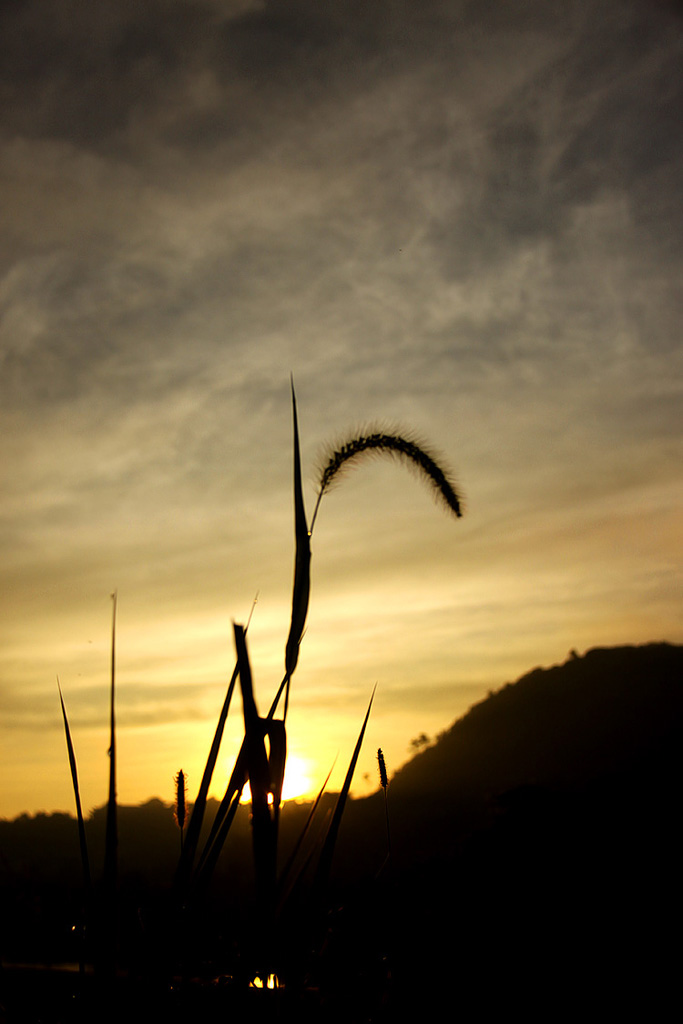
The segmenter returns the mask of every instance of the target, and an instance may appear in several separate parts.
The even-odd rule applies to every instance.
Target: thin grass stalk
[[[329,879],[332,861],[340,825],[346,803],[370,714],[376,688],[375,686],[372,693],[364,721],[346,775],[343,787],[339,794],[318,865],[314,887],[320,899]]]
[[[85,974],[85,937],[89,924],[92,900],[91,874],[84,820],[81,803],[78,777],[77,764],[59,678],[57,676],[57,682],[62,713],[63,717],[68,754],[76,806],[80,853],[83,876],[84,891],[83,898],[83,922],[81,927],[79,957],[79,974],[82,982]]]
[[[102,932],[102,970],[111,979],[115,973],[117,940],[117,864],[118,842],[116,780],[116,732],[115,709],[116,630],[117,592],[112,593],[112,624],[110,702],[109,790],[107,808],[103,881],[103,918],[101,922]]]
[[[258,715],[254,697],[251,672],[243,627],[234,623],[235,643],[239,668],[244,718],[247,764],[251,793],[251,819],[254,866],[257,892],[256,916],[252,933],[253,947],[251,954],[257,975],[266,978],[271,973],[273,954],[273,926],[275,905],[276,864],[277,854],[275,821],[269,805],[271,790],[270,768],[266,751],[264,724]],[[279,731],[284,735],[283,725]]]
[[[206,869],[209,862],[214,866],[226,837],[229,825],[225,829],[225,823],[233,803],[235,796],[239,800],[247,780],[246,747],[243,741],[224,794],[216,814],[211,825],[210,831],[197,862],[196,875],[203,874],[206,881]]]
[[[278,885],[279,894],[278,903],[278,910],[281,910],[297,882],[301,872],[297,876],[290,884],[288,880],[303,844],[313,822],[315,815],[336,763],[336,757],[322,785],[310,810],[303,828],[287,861],[280,874]]]
[[[377,754],[378,768],[380,784],[384,794],[384,802],[387,837],[387,860],[391,859],[391,842],[390,825],[388,805],[388,778],[385,761],[382,749],[378,748]]]
[[[175,886],[185,893],[192,871],[205,813],[209,790],[219,752],[232,698],[239,673],[238,665],[236,662],[228,687],[204,770],[198,794],[191,811],[187,834],[176,874]],[[200,856],[200,865],[205,859],[223,820],[222,804],[214,821],[210,836]],[[258,592],[253,603],[245,629],[245,634],[249,627],[258,598]],[[231,803],[228,798],[225,814]]]
[[[267,906],[271,899],[274,888],[276,855],[273,824],[268,800],[270,791],[270,777],[262,724],[258,714],[253,693],[252,679],[243,627],[237,624],[233,624],[243,703],[247,764],[247,769],[250,783],[252,806],[252,829],[254,860],[258,888],[263,906]]]
[[[191,873],[206,809],[209,789],[219,752],[232,698],[239,672],[236,664],[229,683],[203,774],[198,794],[191,811],[185,841],[177,871],[176,884],[181,890],[185,890]]]
[[[261,719],[262,727],[269,740],[268,764],[270,793],[272,797],[274,840],[277,848],[277,840],[287,755],[287,741],[285,724],[283,720],[277,720]]]
[[[184,841],[184,830],[186,819],[186,784],[185,775],[182,769],[177,774],[175,778],[175,794],[174,817],[180,831],[180,848],[182,857]]]
[[[201,854],[193,880],[193,893],[198,894],[203,893],[207,888],[239,806],[242,792],[246,779],[246,771],[241,785],[229,786],[221,804],[222,812],[220,816],[220,822],[212,832]],[[215,826],[218,819],[218,814],[214,822]]]
[[[116,648],[116,628],[117,592],[111,594],[113,606],[112,618],[111,666],[110,671],[110,711],[109,784],[107,810],[104,872],[105,886],[111,890],[116,886],[118,834],[117,823],[116,762],[115,686]]]
[[[267,719],[260,719],[264,733],[269,739],[268,763],[270,780],[270,792],[273,798],[273,806],[277,806],[281,803],[285,774],[287,750],[287,741],[285,724],[283,720]]]

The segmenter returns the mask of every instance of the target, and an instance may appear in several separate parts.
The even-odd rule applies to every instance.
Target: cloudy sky
[[[282,676],[293,568],[290,373],[296,384],[309,512],[324,447],[373,422],[411,432],[437,451],[465,497],[466,515],[458,522],[438,507],[423,483],[399,464],[375,459],[358,466],[324,499],[313,537],[312,598],[287,724],[293,764],[316,785],[339,753],[337,776],[350,756],[372,687],[378,685],[356,792],[376,784],[373,754],[381,744],[391,771],[407,758],[412,737],[444,729],[473,702],[535,665],[562,662],[572,648],[681,639],[681,88],[681,7],[667,0],[371,0],[15,0],[0,7],[0,425],[1,465],[0,816],[73,807],[56,685],[59,674],[71,718],[86,808],[105,802],[111,591],[118,589],[119,799],[126,804],[172,793],[173,773],[184,767],[194,793],[234,659],[231,621],[244,621],[259,594],[248,638],[258,701],[264,712]],[[215,793],[227,774],[240,727],[237,702]]]

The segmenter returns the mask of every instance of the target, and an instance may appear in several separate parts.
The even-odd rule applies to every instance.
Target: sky
[[[681,348],[682,8],[666,0],[421,0],[97,0],[13,0],[0,6],[0,709],[1,817],[74,808],[56,680],[59,676],[70,719],[86,810],[106,802],[111,593],[118,592],[117,646],[118,796],[122,804],[172,796],[174,774],[183,767],[193,798],[234,663],[232,621],[245,623],[259,594],[247,636],[257,702],[264,714],[283,674],[293,571],[291,375],[296,387],[308,513],[312,512],[320,468],[333,446],[373,424],[424,440],[453,478],[466,512],[456,521],[405,466],[383,457],[357,464],[324,496],[312,539],[311,602],[287,720],[293,787],[316,789],[337,757],[332,788],[341,784],[373,687],[378,686],[353,791],[359,795],[377,787],[375,751],[382,746],[390,774],[408,759],[415,736],[436,736],[479,699],[535,666],[561,663],[573,649],[663,640],[681,643]],[[235,700],[212,792],[220,797],[239,741],[241,704]]]

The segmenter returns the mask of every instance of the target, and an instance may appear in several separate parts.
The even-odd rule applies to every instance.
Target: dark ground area
[[[174,952],[177,934],[166,912],[179,839],[169,809],[159,802],[120,811],[120,961],[127,970],[113,987],[54,965],[77,962],[81,895],[76,825],[68,815],[54,815],[0,822],[0,896],[2,900],[0,996],[6,1024],[112,1019],[152,1013],[169,1021],[193,1019],[208,1011],[234,1020],[397,1021],[442,1014],[473,1021],[505,1013],[536,1020],[634,1017],[664,1020],[678,1003],[676,937],[681,908],[679,828],[683,741],[683,648],[661,644],[593,651],[550,670],[535,670],[476,706],[394,777],[389,787],[392,857],[385,867],[386,833],[382,793],[346,807],[325,913],[311,920],[296,915],[287,922],[278,957],[291,984],[279,992],[249,989],[238,980],[254,918],[248,814],[241,813],[205,907]],[[281,819],[283,859],[302,826],[308,808],[290,806]],[[101,863],[104,812],[98,810],[88,822],[93,864]],[[185,980],[166,969],[173,958],[186,964]],[[243,937],[239,952],[232,938]]]

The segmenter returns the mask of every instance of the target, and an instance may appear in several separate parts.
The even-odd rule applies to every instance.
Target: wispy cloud
[[[413,731],[445,727],[470,693],[584,643],[674,637],[677,626],[675,510],[680,499],[680,180],[680,22],[672,5],[639,2],[479,4],[434,0],[425,3],[223,0],[78,3],[32,0],[0,11],[0,426],[5,473],[0,523],[3,567],[1,693],[15,728],[43,728],[56,670],[78,679],[75,715],[84,726],[97,718],[86,697],[102,670],[75,648],[91,639],[106,648],[107,594],[119,586],[131,660],[122,698],[130,724],[195,716],[210,729],[213,688],[218,698],[232,656],[222,617],[245,618],[256,589],[263,593],[252,630],[264,692],[281,671],[291,578],[289,373],[296,375],[305,467],[313,467],[321,443],[369,420],[403,424],[442,449],[465,493],[468,515],[457,527],[441,518],[417,483],[395,466],[365,467],[325,500],[314,540],[313,601],[299,685],[308,717],[323,722],[325,684],[338,695],[335,743],[356,727],[352,694],[381,677],[393,735],[381,744],[393,764],[402,759],[419,708],[430,718]],[[156,680],[165,676],[171,688],[155,711]]]

